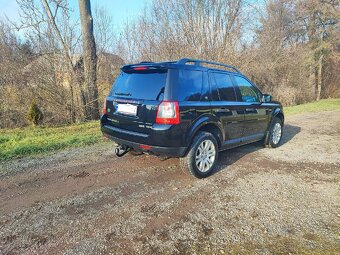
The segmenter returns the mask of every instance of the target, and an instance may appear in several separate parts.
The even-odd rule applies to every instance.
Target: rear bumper
[[[134,142],[126,139],[119,138],[122,133],[125,137],[127,136],[132,138],[135,136],[139,136],[144,135],[139,133],[124,130],[107,125],[102,125],[101,130],[104,136],[110,139],[118,144],[125,145],[126,145],[133,148],[134,150],[148,152],[157,155],[161,155],[173,157],[181,157],[185,156],[186,151],[188,147],[172,147],[154,146],[151,144]],[[150,148],[145,148],[145,145],[150,146]],[[139,147],[142,145],[143,148]]]

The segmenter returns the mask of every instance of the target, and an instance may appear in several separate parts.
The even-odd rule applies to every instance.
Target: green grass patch
[[[0,129],[0,161],[32,155],[40,154],[53,151],[94,144],[103,141],[100,129],[99,121],[89,122],[59,127],[31,127],[11,129]],[[296,106],[284,107],[284,111],[286,115],[291,115],[309,112],[314,112],[340,109],[340,98],[336,99],[328,99]]]
[[[337,99],[325,99],[315,102],[308,103],[294,106],[284,107],[284,111],[285,115],[292,115],[304,113],[313,112],[327,111],[334,110],[339,110],[340,108],[340,98],[335,98]]]
[[[93,144],[102,141],[99,122],[98,120],[93,122],[89,122],[59,127],[31,127],[11,129],[0,129],[0,161],[31,155],[40,154],[47,152],[59,150],[67,148],[78,147]]]

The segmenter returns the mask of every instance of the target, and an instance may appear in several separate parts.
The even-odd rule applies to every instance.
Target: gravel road
[[[0,163],[0,254],[286,254],[339,254],[340,248],[340,110],[287,117],[283,145],[276,149],[263,148],[260,144],[248,145],[221,153],[218,168],[215,174],[203,180],[196,179],[180,171],[178,159],[163,160],[152,156],[136,156],[128,155],[122,158],[114,156],[111,143],[98,144],[90,147],[59,152],[52,155],[21,159]]]

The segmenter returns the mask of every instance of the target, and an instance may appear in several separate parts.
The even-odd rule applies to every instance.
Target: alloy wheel
[[[210,170],[214,163],[216,155],[216,149],[214,143],[210,140],[203,140],[198,147],[196,151],[195,158],[195,162],[198,169],[202,172],[206,172]]]

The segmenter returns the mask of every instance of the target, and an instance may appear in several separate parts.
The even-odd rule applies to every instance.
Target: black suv
[[[139,153],[145,152],[163,156],[180,157],[181,165],[196,177],[202,178],[211,174],[218,158],[218,152],[230,148],[262,140],[264,144],[273,147],[277,147],[281,141],[284,118],[281,104],[271,100],[271,96],[264,94],[246,77],[235,67],[220,63],[190,59],[182,59],[175,62],[142,62],[138,64],[126,65],[121,68],[121,72],[105,102],[103,114],[101,118],[101,129],[104,135],[117,143],[116,154],[121,156],[128,152]]]

